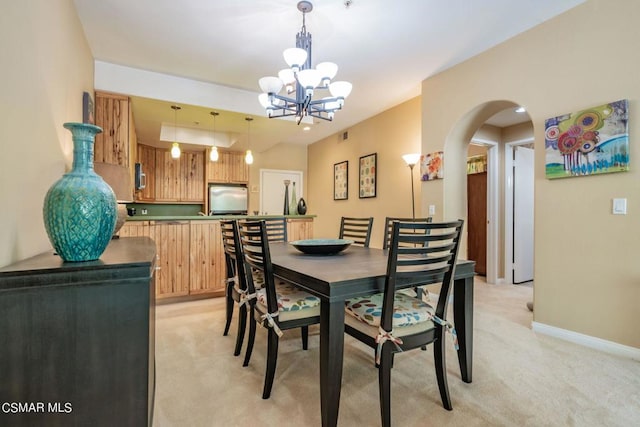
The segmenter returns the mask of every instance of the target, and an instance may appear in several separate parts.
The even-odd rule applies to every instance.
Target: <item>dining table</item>
[[[320,385],[322,426],[336,426],[338,418],[343,364],[344,340],[345,300],[359,296],[370,295],[384,290],[388,257],[388,250],[364,247],[352,245],[341,252],[329,255],[317,255],[305,254],[287,243],[279,243],[271,242],[270,252],[274,275],[299,287],[319,297],[321,301],[320,313]],[[474,261],[457,259],[455,267],[453,289],[453,318],[459,345],[457,352],[462,381],[469,383],[472,381],[473,315],[473,282],[475,265]],[[408,283],[406,287],[431,284],[422,282]]]

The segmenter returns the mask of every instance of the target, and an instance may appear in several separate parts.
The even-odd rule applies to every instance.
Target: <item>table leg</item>
[[[453,297],[454,321],[457,333],[459,346],[458,357],[461,373],[462,380],[467,383],[472,383],[473,325],[473,276],[468,278],[458,279],[454,281],[454,293]]]
[[[330,302],[323,299],[321,303],[320,346],[320,382],[322,427],[337,426],[340,399],[344,344],[344,322],[345,310],[343,301]]]

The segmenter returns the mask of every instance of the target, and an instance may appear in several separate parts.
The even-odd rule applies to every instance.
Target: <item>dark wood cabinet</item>
[[[99,260],[87,262],[64,262],[51,251],[0,269],[0,403],[26,403],[32,410],[13,411],[11,406],[6,406],[7,411],[0,411],[0,426],[150,426],[152,422],[155,382],[155,292],[152,279],[155,271],[156,247],[151,239],[144,237],[114,239]]]

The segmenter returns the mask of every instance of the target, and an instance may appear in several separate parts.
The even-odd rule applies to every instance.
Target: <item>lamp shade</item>
[[[328,85],[330,80],[334,78],[337,73],[338,69],[337,63],[329,62],[323,62],[316,65],[316,69],[320,73],[322,82]]]
[[[210,152],[210,161],[214,162],[219,160],[219,155],[218,150],[216,146],[212,146]]]
[[[181,153],[181,151],[178,143],[176,142],[175,141],[172,145],[171,152],[170,150],[172,158],[177,159],[180,157]]]
[[[418,163],[420,159],[420,154],[418,153],[412,153],[410,154],[406,154],[402,156],[407,165],[412,166]]]
[[[272,106],[271,102],[269,100],[269,96],[267,93],[263,93],[259,95],[258,94],[258,99],[263,108],[271,108]]]
[[[283,82],[280,78],[271,76],[263,77],[259,80],[259,85],[262,91],[266,93],[275,93],[275,94],[279,93],[283,86]]]
[[[313,69],[306,69],[299,72],[297,77],[300,85],[306,89],[312,89],[316,87],[320,83],[321,79],[321,75],[317,70]]]
[[[306,62],[308,54],[306,50],[299,48],[289,48],[282,53],[286,63],[293,69],[298,69]]]
[[[338,81],[330,84],[329,89],[332,96],[337,97],[347,98],[351,92],[352,88],[352,84],[348,82],[344,81]]]
[[[279,79],[286,85],[295,82],[295,77],[293,72],[290,68],[286,68],[281,70],[280,70],[278,74]]]
[[[246,151],[245,160],[246,164],[251,165],[254,161],[251,149]]]
[[[129,170],[124,166],[114,164],[99,162],[94,162],[94,171],[103,178],[104,181],[113,189],[118,203],[127,203],[133,201],[132,193],[131,178]]]

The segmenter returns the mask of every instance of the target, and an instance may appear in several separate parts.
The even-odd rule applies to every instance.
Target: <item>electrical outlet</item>
[[[147,215],[148,212],[147,209],[143,208],[141,211],[142,216],[143,215]]]
[[[429,205],[428,212],[429,215],[435,215],[436,209],[435,205]]]

